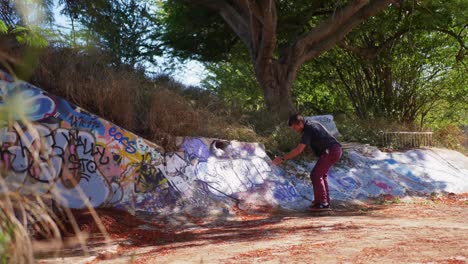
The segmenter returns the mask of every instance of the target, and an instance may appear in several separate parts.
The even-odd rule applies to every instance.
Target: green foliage
[[[248,56],[239,49],[237,53],[230,58],[229,62],[211,63],[205,63],[208,72],[207,76],[202,82],[203,87],[213,92],[216,96],[220,98],[226,106],[241,113],[240,121],[245,124],[254,128],[256,132],[265,135],[273,132],[280,121],[274,119],[265,107],[263,96],[261,89],[255,78],[253,67]],[[319,59],[306,64],[302,68],[292,88],[297,110],[305,115],[324,114],[337,114],[349,112],[351,108],[346,96],[342,91],[333,86],[328,83],[328,73],[324,74],[323,64],[332,62]]]
[[[161,39],[165,46],[170,48],[169,52],[174,56],[186,59],[194,59],[206,62],[219,62],[231,59],[238,51],[238,47],[242,44],[240,38],[234,34],[231,28],[222,18],[217,12],[208,9],[199,4],[183,0],[169,0],[161,2],[160,9],[161,24],[165,26]],[[276,30],[277,34],[277,44],[275,56],[279,56],[283,48],[289,45],[300,35],[310,30],[327,17],[331,16],[343,4],[334,0],[318,1],[297,0],[295,1],[275,1],[277,12],[278,21]],[[246,47],[242,45],[243,53],[247,51]]]
[[[462,17],[467,15],[462,6],[467,7],[465,3],[458,1],[449,4],[441,1],[422,1],[412,3],[406,2],[388,9],[379,15],[368,20],[348,35],[340,48],[336,48],[322,57],[322,67],[314,67],[321,70],[321,84],[325,83],[334,90],[341,90],[335,95],[346,96],[356,115],[362,120],[375,119],[384,119],[412,125],[419,120],[421,128],[429,118],[434,119],[434,112],[441,113],[447,111],[452,112],[453,118],[460,117],[466,107],[466,81],[458,76],[466,70],[464,54],[466,50],[463,40],[466,36]],[[440,106],[448,104],[445,102],[451,102],[455,108],[450,109]],[[342,109],[349,109],[344,105]],[[460,95],[455,97],[450,94]]]
[[[0,20],[0,33],[3,34],[4,34],[8,32],[8,28],[4,21],[2,20]]]
[[[234,35],[229,27],[216,12],[195,4],[189,4],[185,1],[176,0],[174,1],[164,1],[159,10],[159,18],[161,25],[164,25],[163,33],[160,39],[165,47],[169,47],[168,52],[177,57],[184,59],[194,59],[204,61],[218,62],[228,58],[232,49],[240,40]]]
[[[14,231],[14,227],[4,214],[0,210],[0,222],[1,220],[0,229],[0,263],[3,264],[9,263],[10,257],[11,259],[10,253],[12,242],[13,237],[15,232]]]
[[[342,89],[337,89],[335,82],[330,77],[329,69],[323,65],[332,65],[337,62],[325,56],[304,64],[293,86],[293,97],[295,101],[297,110],[301,113],[305,115],[330,114],[337,115],[343,113],[348,113],[352,111],[350,103]]]
[[[17,40],[20,44],[22,44],[33,47],[43,48],[48,46],[48,42],[46,38],[42,35],[41,34],[41,29],[36,27],[26,27],[18,26],[12,30],[11,33],[15,35]]]
[[[202,81],[202,85],[209,90],[213,91],[216,95],[220,97],[227,106],[231,108],[238,109],[245,113],[258,111],[264,109],[264,102],[260,87],[256,81],[252,64],[249,61],[246,55],[239,52],[238,55],[232,57],[232,58],[229,62],[225,62],[206,64],[206,69],[208,73],[207,77]]]
[[[156,63],[156,57],[162,54],[160,44],[157,40],[159,32],[157,23],[154,12],[149,7],[149,1],[123,0],[114,1],[112,0],[96,0],[77,1],[63,0],[64,6],[63,13],[69,15],[71,19],[76,20],[86,29],[85,34],[73,35],[77,38],[83,36],[81,41],[85,42],[88,46],[94,46],[109,54],[113,58],[113,62],[115,66],[128,65],[134,67],[147,63]]]
[[[425,116],[421,116],[422,122],[424,121],[426,125],[435,129],[451,124],[468,124],[468,101],[468,78],[466,68],[462,65],[451,70],[444,83],[444,93],[439,94],[441,100],[436,104],[433,107]]]
[[[341,136],[340,140],[347,142],[357,142],[369,144],[376,146],[382,146],[382,132],[387,131],[411,131],[411,129],[400,124],[396,122],[391,122],[385,119],[368,119],[364,120],[353,117],[340,116],[335,119],[339,133],[340,132]]]

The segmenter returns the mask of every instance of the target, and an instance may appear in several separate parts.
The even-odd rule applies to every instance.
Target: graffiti
[[[68,197],[66,205],[77,207],[85,206],[80,196],[85,196],[96,206],[102,204],[106,199],[110,188],[104,178],[97,169],[97,164],[106,164],[110,161],[104,156],[105,149],[96,146],[94,136],[88,132],[58,128],[53,130],[43,125],[37,124],[30,128],[19,131],[8,131],[4,128],[2,133],[1,160],[6,169],[15,173],[7,175],[8,181],[22,182],[24,193],[29,193],[28,187],[36,186],[35,191],[42,193],[51,192],[58,195]]]
[[[383,182],[378,181],[374,180],[370,182],[372,183],[383,190],[387,192],[388,192],[392,191],[392,187],[389,186]]]
[[[197,138],[185,138],[183,144],[182,142],[181,149],[184,151],[185,155],[185,159],[188,160],[193,163],[200,162],[206,162],[210,156],[210,152],[207,146],[201,139]]]
[[[339,187],[341,187],[343,191],[349,192],[353,192],[361,188],[362,184],[359,181],[359,180],[352,177],[347,176],[341,177],[333,177],[331,176],[335,174],[330,174],[330,180],[332,180],[332,179],[336,181]]]
[[[14,80],[14,78],[8,74],[2,71],[0,71],[0,80],[2,80],[8,82],[13,82]]]
[[[256,153],[257,146],[256,144],[248,143],[243,143],[235,141],[214,140],[210,146],[210,150],[211,154],[217,158],[230,159],[247,159],[251,156],[254,156],[257,152]]]
[[[192,183],[195,178],[195,168],[192,164],[185,160],[176,153],[172,153],[166,156],[166,167],[165,167],[167,178],[172,184],[179,192],[184,193],[192,189],[191,187]]]
[[[35,121],[41,120],[54,115],[56,112],[57,106],[54,100],[42,91],[27,84],[22,82],[10,83],[11,82],[0,81],[0,96],[2,100],[0,104],[2,104],[6,101],[11,100],[15,97],[20,98],[22,105],[27,106],[24,113],[28,120]],[[20,116],[16,115],[12,117],[16,120],[20,120]]]
[[[157,212],[177,206],[217,206],[247,197],[259,195],[269,203],[287,208],[305,208],[313,197],[310,181],[296,178],[271,165],[271,161],[260,144],[198,138],[183,138],[178,152],[166,153],[160,147],[84,110],[26,83],[17,82],[0,71],[0,105],[5,105],[17,91],[30,106],[24,112],[33,123],[27,125],[17,121],[0,128],[0,165],[7,170],[2,176],[12,189],[23,194],[51,194],[63,205],[74,208],[83,208],[88,202],[93,206],[110,206]],[[346,200],[373,197],[383,194],[402,195],[409,193],[427,193],[440,190],[455,192],[467,192],[466,178],[467,172],[463,166],[453,166],[451,161],[440,161],[434,150],[417,150],[406,153],[384,153],[370,147],[349,151],[345,162],[333,167],[329,174],[330,190],[333,198]],[[311,118],[322,123],[331,131],[336,128],[332,116],[317,116]],[[310,171],[311,167],[306,165],[300,171]],[[13,117],[19,121],[19,114]],[[463,160],[465,156],[456,158]]]
[[[276,181],[274,184],[273,195],[277,200],[285,202],[290,202],[298,199],[299,195],[296,189],[293,185],[286,181],[284,183]]]
[[[79,116],[75,115],[72,115],[70,118],[70,126],[76,128],[86,128],[91,130],[95,130],[99,129],[102,125],[97,118],[97,117],[84,118],[84,115]]]
[[[0,81],[2,99],[6,100],[13,91],[19,90],[24,98],[31,106],[26,112],[28,117],[35,122],[32,128],[26,127],[0,130],[0,161],[9,172],[4,176],[8,183],[16,183],[15,188],[26,194],[32,189],[37,193],[50,193],[63,204],[70,207],[79,208],[85,206],[87,200],[93,206],[111,205],[116,207],[135,206],[137,210],[157,211],[164,207],[189,204],[199,206],[210,204],[210,201],[222,201],[246,193],[261,190],[270,189],[269,203],[278,204],[297,204],[301,197],[295,185],[281,177],[278,170],[273,170],[268,157],[260,145],[233,141],[213,140],[198,138],[185,138],[180,147],[181,153],[164,153],[161,148],[79,108],[58,97],[49,95],[41,90],[28,84],[9,83]],[[363,184],[351,177],[335,177],[336,186],[345,192],[362,193]],[[378,188],[372,192],[385,191],[395,191],[395,187],[377,176],[373,179],[361,180]],[[322,116],[317,121],[327,124],[333,124],[333,117]]]
[[[124,136],[121,132],[117,132],[117,128],[115,127],[111,127],[108,132],[109,132],[110,137],[111,136],[125,147],[125,151],[126,151],[131,154],[135,153],[136,151],[136,147],[135,149],[136,142],[134,141],[130,141],[129,138]]]
[[[142,155],[141,162],[136,164],[136,172],[138,173],[138,177],[135,186],[135,192],[140,193],[150,192],[156,189],[157,186],[167,185],[167,181],[168,182],[161,169],[156,166],[161,165],[154,162],[148,152],[147,154]]]
[[[139,152],[140,150],[140,153],[150,153],[152,158],[155,160],[160,160],[162,161],[164,159],[161,154],[159,150],[158,150],[154,147],[149,146],[145,141],[145,140],[141,138],[137,138],[136,141],[136,147]]]
[[[58,103],[57,112],[60,114],[54,117],[58,118],[63,121],[63,123],[71,127],[90,130],[90,132],[96,132],[100,135],[104,135],[105,131],[105,127],[102,121],[101,121],[96,117],[79,108],[72,105],[63,99],[61,98],[57,98],[57,105]]]

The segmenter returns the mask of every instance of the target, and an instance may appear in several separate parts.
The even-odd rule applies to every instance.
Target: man
[[[299,114],[295,114],[289,117],[288,125],[297,132],[302,134],[301,142],[297,146],[297,147],[282,157],[281,156],[277,157],[273,160],[273,164],[277,165],[283,162],[283,161],[291,159],[302,153],[304,149],[308,144],[319,158],[310,175],[314,192],[314,201],[309,209],[313,211],[330,210],[330,201],[327,177],[327,174],[330,168],[341,158],[342,150],[340,143],[327,131],[325,127],[318,122],[307,120],[305,122],[303,116]]]

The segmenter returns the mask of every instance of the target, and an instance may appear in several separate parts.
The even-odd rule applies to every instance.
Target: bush
[[[464,145],[465,136],[461,128],[453,124],[448,124],[441,127],[434,132],[434,143],[438,146],[447,148],[466,152]]]
[[[360,120],[356,118],[351,117],[341,117],[334,120],[341,135],[340,140],[348,142],[358,142],[372,145],[377,146],[383,146],[383,132],[388,131],[415,131],[407,126],[381,119]]]

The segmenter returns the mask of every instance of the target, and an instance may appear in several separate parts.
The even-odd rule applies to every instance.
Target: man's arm
[[[306,146],[305,144],[300,143],[298,146],[282,157],[281,156],[277,157],[273,160],[273,164],[276,165],[277,165],[283,162],[283,161],[291,159],[302,153]]]

